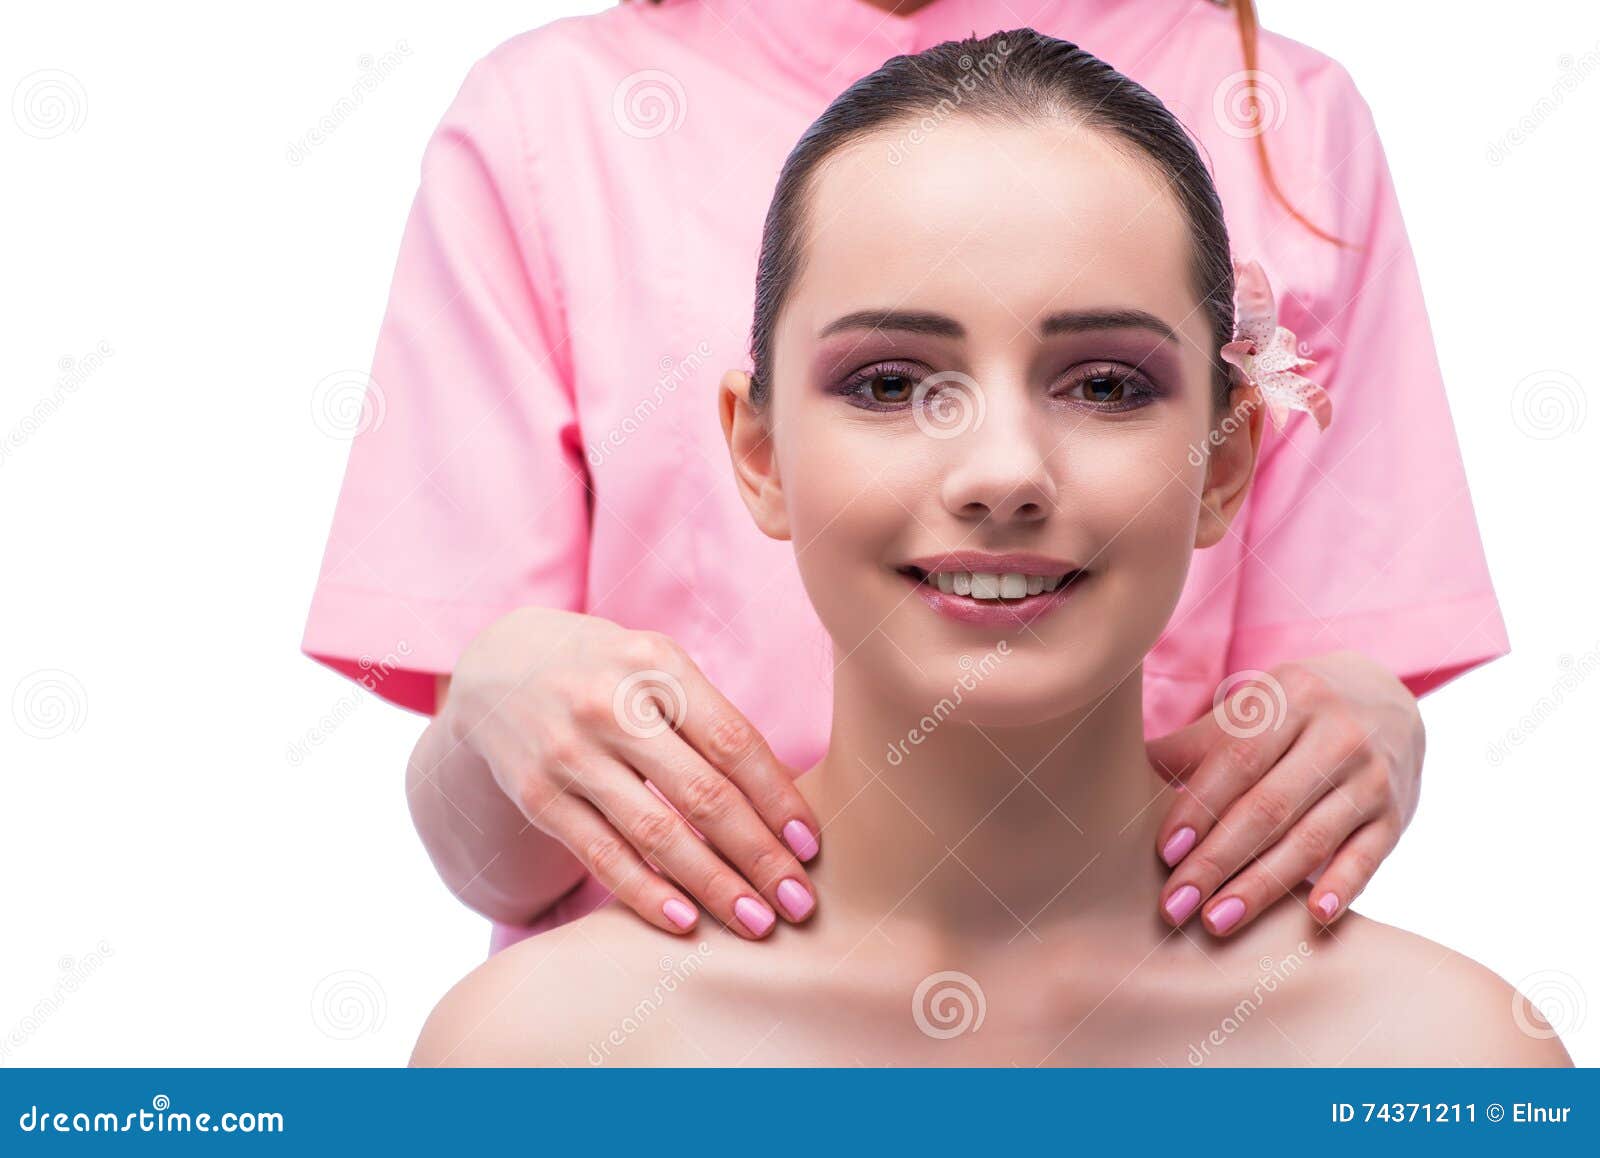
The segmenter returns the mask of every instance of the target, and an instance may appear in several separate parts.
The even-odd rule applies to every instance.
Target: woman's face
[[[793,540],[804,584],[835,645],[835,661],[869,664],[885,693],[922,710],[1004,638],[1006,653],[961,700],[965,720],[998,724],[1038,722],[1091,705],[1138,666],[1176,607],[1194,548],[1216,542],[1244,494],[1260,426],[1258,414],[1219,447],[1207,445],[1214,425],[1209,322],[1190,288],[1190,237],[1179,210],[1153,168],[1133,162],[1098,136],[1064,126],[994,127],[956,119],[891,161],[888,139],[870,138],[832,156],[812,185],[807,256],[774,333],[772,401],[764,418],[743,405],[744,376],[725,378],[724,419],[746,501],[767,534]],[[1019,581],[1000,579],[998,600],[984,575],[1070,574],[1054,591],[1007,599]]]

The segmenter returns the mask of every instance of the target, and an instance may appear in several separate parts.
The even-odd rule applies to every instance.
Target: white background
[[[0,704],[0,920],[0,1064],[401,1064],[434,1001],[485,954],[488,929],[438,882],[410,825],[401,782],[422,719],[373,699],[296,650],[348,450],[312,423],[311,391],[327,374],[368,366],[425,140],[475,59],[515,32],[597,4],[284,3],[264,13],[200,3],[8,5],[0,27],[0,83],[7,93],[41,70],[62,71],[79,87],[76,128],[42,140],[0,115],[0,432],[25,433],[0,459],[0,504],[8,554],[0,574],[0,698],[54,671],[74,681],[64,734],[42,740]],[[1382,0],[1305,4],[1263,2],[1263,23],[1341,60],[1374,108],[1412,235],[1475,503],[1514,652],[1424,701],[1429,747],[1421,812],[1359,908],[1463,950],[1542,998],[1579,1064],[1600,1065],[1600,956],[1595,925],[1600,632],[1595,501],[1600,475],[1596,267],[1600,74],[1591,74],[1544,116],[1534,109],[1600,40],[1600,9],[1589,3],[1400,5]],[[285,152],[357,82],[362,54],[380,56],[404,41],[411,54],[332,135],[295,166]],[[41,423],[27,416],[102,344],[110,351]],[[329,713],[349,716],[296,767],[285,754]],[[1526,116],[1538,124],[1496,164],[1489,149]]]

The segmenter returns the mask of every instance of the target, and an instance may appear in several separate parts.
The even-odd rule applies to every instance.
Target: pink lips
[[[920,580],[914,575],[902,572],[903,577],[916,588],[917,594],[937,613],[962,623],[993,627],[1015,626],[1032,622],[1063,604],[1090,577],[1088,573],[1080,573],[1064,582],[1053,591],[1045,591],[1016,600],[976,600],[969,597],[940,591],[936,585]]]

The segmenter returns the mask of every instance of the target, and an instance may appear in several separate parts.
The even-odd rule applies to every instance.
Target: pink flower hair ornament
[[[1234,259],[1236,321],[1233,341],[1221,346],[1220,357],[1232,366],[1234,383],[1254,386],[1265,404],[1276,428],[1282,432],[1290,409],[1302,410],[1313,415],[1320,429],[1326,429],[1332,419],[1332,402],[1322,387],[1297,373],[1316,364],[1300,355],[1294,333],[1277,323],[1276,305],[1269,282],[1260,264],[1254,260],[1242,263]]]

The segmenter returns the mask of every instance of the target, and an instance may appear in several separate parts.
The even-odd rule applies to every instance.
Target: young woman
[[[796,785],[829,834],[826,851],[808,867],[822,903],[785,878],[775,892],[801,924],[764,946],[710,925],[692,950],[613,905],[495,955],[446,995],[423,1030],[413,1060],[420,1064],[1568,1064],[1550,1029],[1493,973],[1427,940],[1352,915],[1324,932],[1301,907],[1278,906],[1223,943],[1179,930],[1196,898],[1170,893],[1164,921],[1144,901],[1166,875],[1154,852],[1169,791],[1145,752],[1143,663],[1178,608],[1194,554],[1223,542],[1245,501],[1263,438],[1262,404],[1302,406],[1327,421],[1328,398],[1295,375],[1257,266],[1244,265],[1236,319],[1229,237],[1213,179],[1183,128],[1155,96],[1077,46],[1023,28],[897,57],[838,96],[788,156],[771,203],[759,256],[749,372],[725,375],[718,406],[740,496],[764,536],[791,543],[806,594],[834,644],[835,672],[829,749]],[[694,693],[659,671],[646,691],[666,716],[629,715],[649,743],[693,709]],[[1333,792],[1314,819],[1331,827],[1349,803]],[[754,658],[780,671],[791,657],[763,647]]]
[[[742,355],[763,209],[788,149],[835,94],[891,57],[1016,21],[988,0],[663,0],[558,21],[507,40],[474,65],[428,144],[373,362],[371,403],[351,453],[301,647],[395,704],[433,715],[407,767],[408,801],[424,844],[451,892],[496,922],[495,947],[585,913],[613,895],[664,931],[692,929],[699,911],[751,938],[789,916],[775,893],[829,838],[791,781],[827,747],[831,645],[781,548],[750,526],[708,424],[719,371]],[[1233,536],[1197,557],[1178,610],[1144,666],[1151,759],[1189,787],[1169,801],[1155,841],[1173,872],[1145,901],[1157,913],[1173,891],[1196,889],[1195,928],[1232,937],[1323,865],[1309,912],[1334,922],[1399,840],[1416,806],[1424,743],[1417,698],[1509,647],[1479,540],[1413,259],[1371,112],[1339,64],[1287,38],[1257,32],[1250,0],[1031,0],[1025,19],[1114,63],[1169,103],[1202,142],[1237,244],[1272,272],[1285,321],[1307,346],[1342,421],[1322,435],[1301,419],[1266,450]],[[654,668],[695,689],[690,714],[669,738],[647,744],[619,724],[614,694],[640,671]],[[1280,728],[1223,730],[1212,710],[1219,687],[1243,671],[1264,671],[1284,694]],[[681,811],[707,839],[656,856]],[[1362,568],[1329,566],[1328,543]]]

